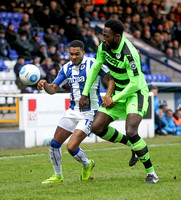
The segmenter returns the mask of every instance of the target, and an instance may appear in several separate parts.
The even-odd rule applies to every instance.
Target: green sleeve
[[[139,83],[140,75],[136,76],[131,79],[130,80],[129,84],[120,92],[112,97],[112,99],[114,102],[118,102],[119,100],[124,99],[128,97],[132,94],[138,91],[141,87]]]
[[[100,70],[101,67],[104,62],[104,59],[102,51],[102,44],[100,44],[97,52],[96,58],[92,66],[91,67],[90,72],[89,70],[88,74],[82,95],[88,96],[88,94],[92,85],[96,79]]]

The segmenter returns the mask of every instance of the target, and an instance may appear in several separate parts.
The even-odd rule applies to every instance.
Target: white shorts
[[[83,131],[86,135],[90,136],[91,132],[90,128],[93,121],[94,115],[95,115],[95,111],[91,111],[81,112],[77,110],[73,110],[69,109],[65,112],[64,116],[60,119],[58,126],[64,129],[73,133],[75,129],[78,129]]]

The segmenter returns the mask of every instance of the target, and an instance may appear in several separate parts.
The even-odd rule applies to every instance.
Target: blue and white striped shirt
[[[79,101],[81,97],[84,86],[86,81],[87,75],[95,59],[84,56],[84,57],[81,63],[77,66],[72,64],[72,62],[70,61],[64,65],[63,66],[60,71],[57,77],[57,78],[52,82],[60,87],[67,83],[70,85],[71,89],[71,99],[69,108],[73,110],[79,110]],[[92,86],[88,96],[89,100],[89,106],[88,110],[98,110],[98,109],[102,102],[100,94],[100,79],[98,76],[97,78]],[[108,68],[104,65],[103,64],[99,73],[99,76],[103,78],[108,71],[109,71]]]

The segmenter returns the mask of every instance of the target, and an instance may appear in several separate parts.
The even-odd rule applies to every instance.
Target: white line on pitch
[[[102,148],[91,149],[83,150],[86,152],[100,151],[115,150],[124,148],[128,148],[129,147],[120,146],[122,147],[118,147]],[[5,159],[18,158],[33,157],[46,155],[48,154],[33,154],[31,155],[26,155],[16,156],[12,156],[0,157],[0,159]],[[148,147],[152,147],[165,146],[170,146],[181,145],[181,143],[172,143],[170,144],[154,144],[148,145]],[[63,152],[63,154],[69,153],[67,152]]]

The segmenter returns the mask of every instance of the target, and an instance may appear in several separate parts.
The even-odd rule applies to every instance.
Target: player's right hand
[[[83,95],[82,95],[79,101],[79,108],[80,112],[83,111],[84,111],[88,110],[89,102],[89,100],[87,96]]]
[[[37,89],[40,90],[44,90],[42,89],[46,86],[44,85],[48,82],[45,80],[41,80],[38,82]]]

